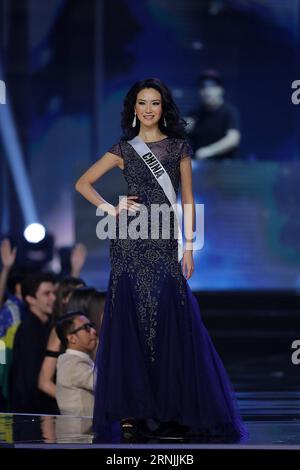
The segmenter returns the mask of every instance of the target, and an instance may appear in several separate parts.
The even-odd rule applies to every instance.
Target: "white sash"
[[[154,154],[142,139],[138,136],[127,142],[131,145],[147,166],[159,184],[162,188],[166,196],[171,204],[173,211],[177,220],[178,234],[178,261],[180,261],[183,255],[183,249],[182,234],[179,219],[177,208],[177,200],[175,191],[170,178],[164,167]]]

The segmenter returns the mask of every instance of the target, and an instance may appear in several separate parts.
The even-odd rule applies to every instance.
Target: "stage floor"
[[[226,359],[226,367],[233,382],[239,407],[247,428],[248,436],[239,442],[225,441],[218,439],[208,441],[204,439],[194,438],[189,440],[148,438],[141,439],[137,442],[129,442],[122,439],[118,422],[112,435],[101,438],[93,436],[91,418],[85,418],[61,416],[12,414],[0,412],[0,448],[39,449],[63,448],[98,449],[156,448],[233,449],[291,449],[300,451],[300,397],[299,374],[298,368],[293,365],[285,353],[272,355],[260,352],[257,357],[244,357],[238,354]]]
[[[296,391],[283,392],[279,391],[270,391],[266,392],[241,392],[237,394],[240,409],[250,435],[239,442],[223,442],[219,439],[207,441],[199,439],[195,440],[166,439],[159,439],[155,438],[139,440],[139,442],[126,442],[121,439],[117,430],[110,440],[102,441],[94,438],[92,431],[92,418],[85,418],[61,416],[13,414],[5,413],[0,413],[0,447],[29,448],[121,448],[158,448],[225,448],[284,449],[300,449],[300,393]]]

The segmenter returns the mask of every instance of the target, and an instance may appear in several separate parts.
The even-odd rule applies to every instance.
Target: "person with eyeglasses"
[[[56,325],[56,333],[62,344],[66,348],[65,353],[59,356],[57,364],[56,393],[56,398],[61,414],[65,415],[82,416],[92,416],[94,405],[93,378],[94,363],[91,357],[96,349],[98,341],[95,324],[91,322],[81,311],[73,311],[66,314],[60,318]]]

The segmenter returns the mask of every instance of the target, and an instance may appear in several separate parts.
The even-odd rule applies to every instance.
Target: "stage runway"
[[[257,449],[300,449],[300,393],[295,391],[285,392],[242,392],[238,394],[238,402],[249,433],[249,436],[239,442],[225,442],[220,439],[205,441],[205,439],[193,439],[193,441],[178,439],[145,439],[138,442],[125,442],[116,435],[111,442],[99,442],[94,438],[91,428],[92,422],[90,418],[59,416],[31,415],[0,413],[0,447],[27,448],[116,448],[182,448]]]

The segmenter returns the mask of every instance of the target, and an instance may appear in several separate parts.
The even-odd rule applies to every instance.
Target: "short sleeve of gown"
[[[108,151],[108,152],[118,156],[122,158],[123,158],[123,157],[120,141],[119,142],[113,145]]]
[[[182,144],[181,150],[180,153],[180,160],[182,160],[186,158],[193,158],[193,151],[191,146],[188,140],[186,139],[185,139]]]

